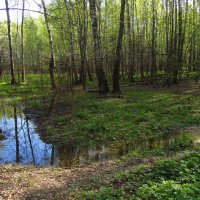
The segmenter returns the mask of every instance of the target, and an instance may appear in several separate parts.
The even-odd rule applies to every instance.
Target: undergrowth
[[[85,190],[80,193],[80,199],[95,200],[133,199],[138,200],[159,200],[163,199],[170,200],[174,199],[181,200],[200,200],[200,149],[198,148],[182,158],[170,158],[166,159],[158,160],[153,167],[146,166],[142,166],[136,169],[127,170],[119,173],[114,177],[108,185],[103,186],[97,190],[89,191]]]
[[[132,90],[123,90],[123,98],[100,98],[96,95],[83,92],[76,95],[69,106],[70,114],[56,115],[56,111],[46,123],[48,127],[46,131],[50,139],[52,135],[58,141],[62,141],[69,144],[73,143],[80,144],[84,141],[88,144],[113,144],[120,145],[129,142],[133,142],[140,139],[152,138],[156,136],[161,136],[172,135],[187,127],[196,126],[200,125],[200,117],[199,113],[200,103],[200,98],[196,96],[170,93],[171,92],[167,92]],[[62,130],[62,134],[57,134],[57,130],[61,128]]]

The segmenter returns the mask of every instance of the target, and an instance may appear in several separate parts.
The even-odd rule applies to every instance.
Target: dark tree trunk
[[[88,61],[86,57],[86,59],[87,72],[89,80],[89,81],[93,81],[93,77],[91,71],[89,62]]]
[[[80,81],[83,87],[83,89],[85,89],[86,79],[86,56],[87,40],[87,5],[85,0],[83,0],[83,19],[79,19],[80,26],[79,41],[80,50],[81,60],[81,64],[80,77]]]
[[[155,0],[152,0],[152,16],[153,14],[152,19],[152,45],[151,49],[152,47],[151,51],[152,57],[151,72],[151,83],[154,83],[156,80],[156,11],[155,7],[156,5]]]
[[[0,66],[0,79],[2,79],[3,69],[2,71],[2,66]]]
[[[127,23],[128,45],[128,77],[129,81],[133,82],[134,80],[133,76],[134,76],[134,48],[134,29],[133,32],[133,38],[132,40],[131,33],[131,21],[130,14],[129,1],[127,0],[126,2],[127,18]],[[134,4],[133,6],[133,13],[134,11]],[[134,14],[133,17],[134,19]]]
[[[165,4],[166,10],[165,9],[166,14],[165,18],[166,24],[166,33],[165,37],[167,38],[165,38],[166,44],[166,59],[165,72],[164,85],[168,85],[169,87],[170,83],[170,79],[169,64],[169,22],[168,11],[169,9],[168,0],[166,0]]]
[[[66,10],[66,21],[68,21],[69,27],[69,47],[71,63],[71,70],[69,72],[71,77],[71,73],[73,78],[73,81],[77,84],[79,82],[78,78],[78,74],[75,63],[74,46],[74,37],[73,32],[74,34],[72,23],[71,16],[72,18],[72,12],[69,7],[69,4],[67,0],[64,0],[64,2]]]
[[[119,81],[120,77],[120,65],[121,57],[122,43],[124,28],[124,21],[125,5],[125,0],[121,0],[121,5],[120,20],[120,24],[119,28],[118,39],[116,51],[115,63],[113,71],[113,91],[111,92],[115,93],[113,94],[120,93],[120,85]]]
[[[95,62],[96,72],[98,83],[99,93],[101,94],[105,94],[109,92],[109,88],[107,80],[104,72],[102,58],[101,54],[100,39],[98,28],[98,23],[96,11],[96,0],[89,0],[90,8],[90,14],[92,25],[93,38],[94,42],[94,46]]]
[[[178,71],[178,67],[179,63],[178,58],[179,52],[178,47],[179,49],[179,41],[178,43],[179,36],[178,38],[179,33],[178,29],[180,28],[179,26],[178,19],[179,21],[178,16],[177,1],[174,1],[175,12],[174,15],[175,22],[174,27],[174,35],[173,44],[172,55],[174,56],[175,60],[175,61],[172,72],[172,78],[173,84],[175,84],[179,81],[177,79]],[[173,18],[172,19],[173,21]]]
[[[51,160],[50,164],[53,165],[54,164],[54,160],[55,148],[53,144],[52,147],[51,156]]]

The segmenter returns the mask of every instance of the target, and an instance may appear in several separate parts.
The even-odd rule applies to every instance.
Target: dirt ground
[[[135,166],[136,167],[142,164],[146,164],[151,165],[156,160],[161,158],[160,156],[154,157],[137,157],[129,159],[124,162],[118,160],[112,161],[107,161],[99,163],[95,163],[88,166],[84,166],[80,168],[69,169],[65,169],[49,167],[41,167],[27,166],[6,164],[4,165],[0,165],[0,200],[7,199],[5,200],[40,199],[76,199],[76,197],[72,195],[69,195],[72,190],[78,192],[81,188],[86,187],[93,187],[97,188],[109,181],[112,176],[116,173],[120,171],[126,170]],[[168,155],[164,155],[165,157]]]

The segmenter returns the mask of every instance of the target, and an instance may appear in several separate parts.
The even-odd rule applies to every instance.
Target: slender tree
[[[152,0],[152,39],[151,50],[152,58],[151,73],[151,81],[153,84],[156,80],[156,1],[154,0]]]
[[[25,82],[26,78],[25,77],[25,71],[24,56],[24,14],[25,4],[25,0],[22,0],[22,6],[23,6],[22,10],[22,14],[21,29],[21,57],[22,73],[22,82]]]
[[[73,15],[72,14],[72,10],[69,6],[69,2],[66,0],[64,0],[64,2],[66,10],[66,21],[68,21],[69,29],[68,34],[69,32],[69,45],[70,57],[71,63],[72,67],[71,65],[72,71],[71,69],[73,76],[73,80],[74,78],[75,83],[78,83],[78,76],[76,67],[75,62],[75,51],[74,44],[75,46],[74,41],[75,41],[74,38],[74,33],[72,19]]]
[[[120,93],[120,85],[119,81],[120,77],[120,67],[121,55],[122,45],[122,41],[124,29],[124,21],[125,5],[126,0],[121,0],[121,6],[120,19],[120,23],[118,37],[117,47],[116,48],[115,63],[113,71],[113,91],[111,92],[115,93],[113,94]]]
[[[47,14],[48,8],[43,5],[46,25],[39,17],[37,20],[29,19],[23,20],[24,5],[21,9],[22,13],[21,34],[17,32],[17,27],[13,22],[12,29],[12,33],[13,60],[16,66],[20,60],[20,65],[29,67],[33,72],[39,72],[39,65],[41,70],[46,71],[44,67],[49,50],[49,45],[51,50],[49,70],[50,68],[50,78],[54,68],[54,52],[57,56],[57,66],[58,72],[66,72],[60,75],[59,84],[66,82],[69,83],[82,83],[84,89],[86,85],[86,73],[90,79],[95,73],[100,93],[107,93],[109,90],[106,77],[112,78],[115,83],[113,92],[120,91],[119,86],[120,75],[127,76],[130,81],[134,81],[134,75],[140,76],[141,81],[156,83],[164,81],[164,85],[177,84],[186,69],[188,73],[199,70],[200,45],[199,34],[199,19],[200,1],[194,0],[125,0],[125,17],[123,23],[118,23],[118,15],[121,15],[121,8],[118,1],[103,0],[56,0],[51,3],[51,25],[54,29],[50,29],[50,25]],[[20,34],[21,36],[20,54],[22,57],[18,59],[18,51],[17,40]],[[7,62],[12,60],[2,54],[0,58]],[[122,40],[123,32],[125,32],[126,36],[124,41]],[[124,22],[125,31],[120,31]],[[7,56],[8,48],[7,46],[5,52]],[[45,34],[47,28],[48,35]],[[52,42],[52,32],[54,37]],[[67,76],[67,80],[62,78]],[[29,28],[34,26],[33,30]],[[25,0],[21,1],[25,4]],[[91,26],[87,25],[91,22]]]
[[[8,0],[5,0],[6,9],[7,17],[7,22],[8,32],[9,48],[10,63],[11,77],[11,84],[15,84],[17,83],[15,77],[14,69],[13,54],[12,44],[11,31],[10,18],[9,9]]]
[[[134,76],[134,43],[131,32],[131,20],[130,11],[129,0],[126,1],[127,18],[127,27],[128,43],[128,77],[129,81],[134,81],[133,74]],[[133,11],[132,11],[134,14],[134,4],[133,7]],[[133,31],[133,37],[134,35],[134,29]],[[134,15],[133,13],[133,17],[134,19]]]
[[[100,39],[98,27],[98,22],[96,10],[96,0],[89,0],[90,8],[90,14],[92,26],[93,38],[94,46],[95,62],[96,72],[98,83],[99,93],[101,94],[105,94],[109,92],[109,88],[107,80],[104,72],[102,59],[101,52],[101,48],[100,43],[101,45]]]
[[[165,0],[165,27],[166,31],[165,38],[166,50],[165,48],[166,56],[166,64],[164,70],[165,70],[165,74],[164,85],[168,85],[169,87],[170,83],[170,71],[169,60],[170,56],[169,51],[170,51],[169,44],[169,15],[168,17],[169,13],[168,15],[169,8],[169,4],[168,0]]]
[[[81,11],[82,9],[82,15],[79,15],[79,45],[81,61],[80,76],[80,81],[83,87],[83,89],[85,89],[86,79],[86,59],[87,41],[87,5],[86,0],[83,0],[82,6]]]
[[[47,10],[44,0],[41,0],[41,2],[43,6],[44,15],[46,27],[48,32],[48,36],[50,49],[50,56],[49,69],[50,77],[51,85],[52,89],[55,89],[56,87],[56,85],[54,77],[55,62],[54,53],[53,41],[52,37],[52,33],[50,28],[48,19]]]

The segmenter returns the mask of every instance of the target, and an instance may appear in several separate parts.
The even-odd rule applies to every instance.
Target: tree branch
[[[26,11],[38,13],[43,14],[43,12],[29,9],[24,9]],[[18,10],[22,11],[23,9],[21,8],[8,8],[8,10]],[[1,8],[0,10],[6,10],[6,8]]]

